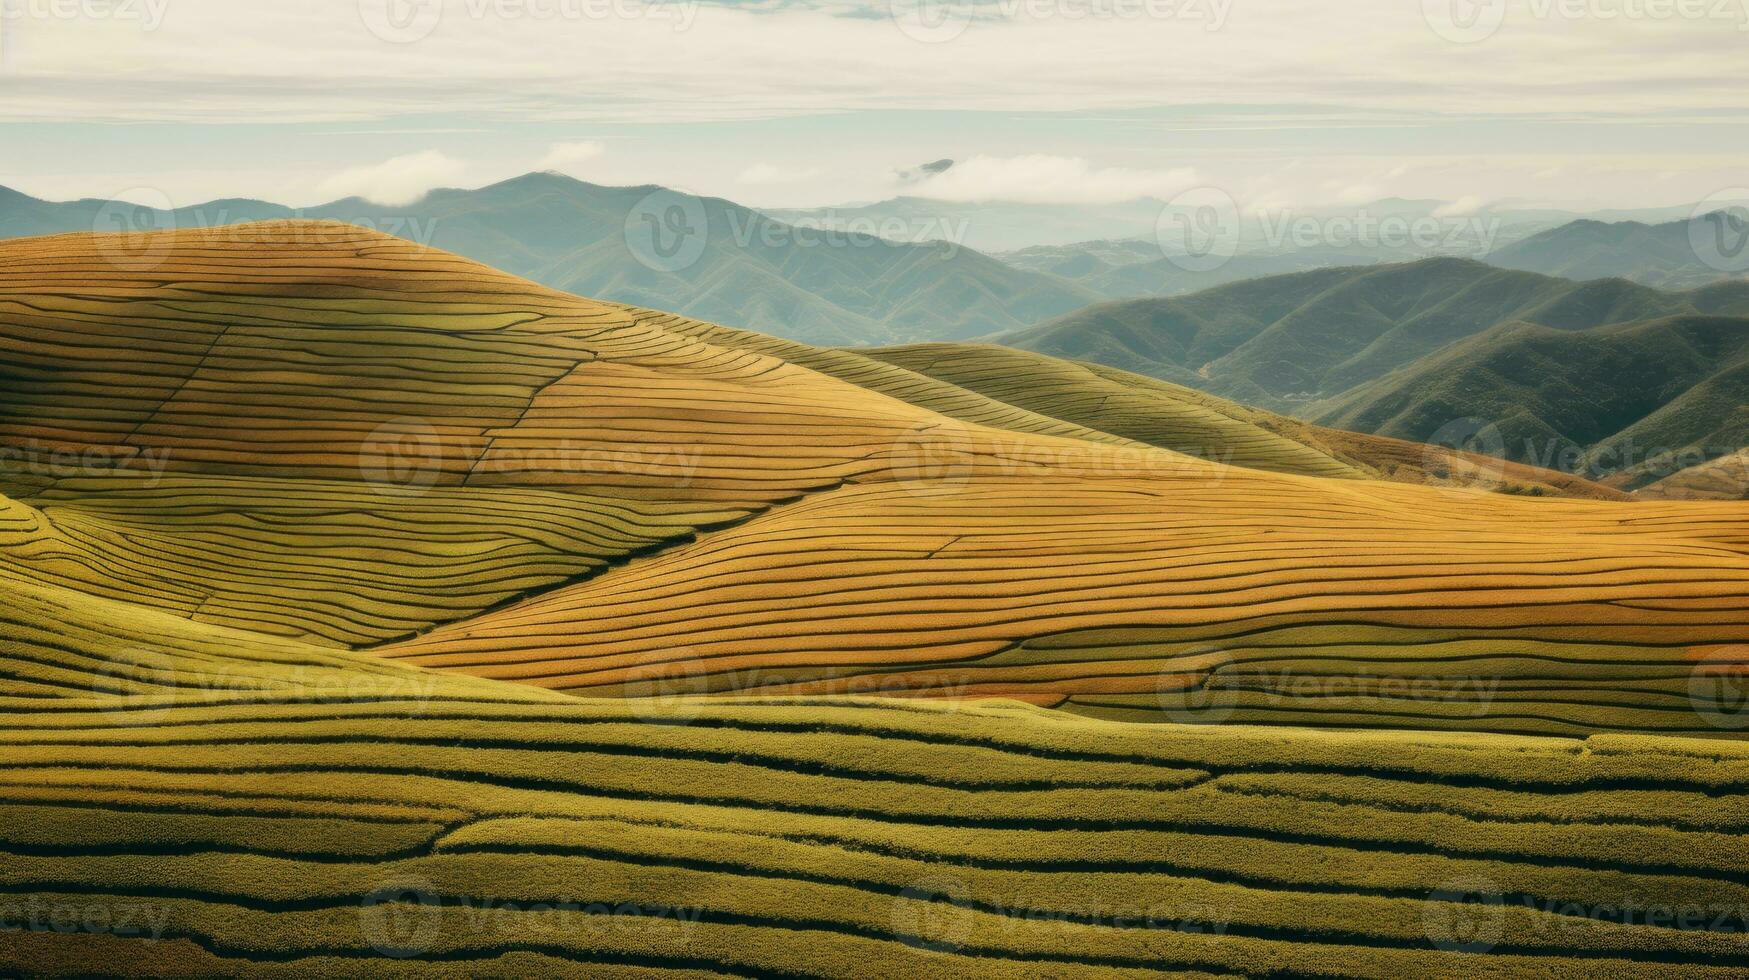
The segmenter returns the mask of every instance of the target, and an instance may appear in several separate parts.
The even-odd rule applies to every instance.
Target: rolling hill
[[[1456,418],[1473,418],[1493,426],[1510,459],[1560,465],[1637,488],[1693,464],[1728,455],[1749,444],[1749,318],[1681,316],[1574,332],[1521,323],[1500,326],[1332,402],[1316,417],[1326,424],[1425,440]]]
[[[1122,373],[972,345],[838,352],[557,291],[442,252],[343,224],[275,223],[147,236],[61,236],[0,243],[0,602],[1,972],[328,975],[1056,977],[1344,975],[1730,977],[1749,967],[1742,848],[1749,753],[1739,683],[1749,657],[1749,503],[1546,499],[1366,478],[1380,442],[1318,446],[1318,429]]]
[[[1435,446],[1310,425],[1299,420],[1242,406],[1196,390],[1096,364],[1064,361],[997,345],[930,344],[868,351],[867,355],[1038,413],[1164,449],[1250,468],[1325,477],[1431,484],[1489,472],[1495,491],[1626,500],[1625,495],[1566,473],[1513,464]]]
[[[1684,313],[1749,314],[1749,293],[1736,283],[1674,295],[1615,279],[1581,283],[1495,268],[1465,259],[1435,259],[1402,265],[1331,269],[1246,281],[1188,296],[1102,304],[1000,339],[1009,345],[1054,356],[1089,360],[1203,389],[1249,404],[1278,411],[1302,412],[1308,404],[1333,399],[1449,345],[1506,322],[1525,321],[1568,331]]]
[[[1648,499],[1740,500],[1749,499],[1749,448],[1729,455],[1722,456],[1678,471],[1636,491],[1639,496]]]
[[[1620,727],[1704,730],[1679,693],[1697,655],[1749,639],[1736,605],[1749,591],[1740,509],[1731,505],[1636,504],[1519,499],[1455,488],[1370,481],[1357,443],[1321,446],[1316,430],[1274,431],[1271,418],[1118,375],[1028,358],[1026,383],[1000,388],[976,377],[981,349],[950,371],[942,359],[821,351],[647,310],[578,299],[427,248],[339,224],[247,225],[217,244],[197,230],[141,240],[75,236],[7,244],[0,339],[12,353],[0,440],[34,450],[5,482],[22,539],[11,560],[37,582],[226,626],[590,695],[654,684],[692,691],[1006,696],[1111,717],[1161,717],[1163,690],[1215,690],[1212,713],[1252,722],[1465,728],[1569,734]],[[1430,677],[1450,662],[1486,663],[1526,690],[1498,700],[1458,686],[1431,705],[1392,691],[1393,680]],[[52,460],[70,454],[116,465],[56,476]],[[1631,679],[1600,681],[1598,662],[1635,663]],[[1300,695],[1301,670],[1332,686]],[[1222,454],[1279,470],[1226,466]]]
[[[1016,269],[958,244],[890,242],[868,234],[786,224],[725,200],[691,196],[651,186],[604,187],[553,174],[531,174],[475,190],[437,189],[415,205],[393,208],[354,198],[296,211],[259,201],[219,201],[169,212],[104,201],[45,202],[0,189],[0,238],[67,232],[172,230],[291,218],[334,220],[375,228],[468,257],[557,288],[638,305],[658,307],[819,344],[862,345],[921,339],[960,339],[1017,329],[1095,302],[1099,295],[1056,277]],[[664,224],[660,244],[637,239],[645,218]]]
[[[1489,263],[1503,267],[1577,279],[1617,277],[1664,289],[1690,288],[1724,279],[1741,278],[1749,269],[1749,260],[1737,262],[1743,236],[1749,233],[1740,207],[1680,220],[1652,224],[1636,221],[1609,222],[1585,219],[1565,224],[1496,250],[1485,258]]]
[[[404,670],[362,654],[310,649],[17,581],[1,567],[9,601],[0,607],[0,674],[3,885],[9,916],[0,969],[27,974],[288,975],[744,976],[1073,978],[1323,972],[1336,962],[1352,977],[1599,972],[1618,977],[1729,977],[1749,964],[1739,921],[1745,865],[1739,848],[1749,751],[1744,743],[1611,734],[1578,741],[1491,736],[1109,725],[1000,701],[953,707],[870,699],[577,700],[528,687]],[[117,657],[145,633],[155,649]]]

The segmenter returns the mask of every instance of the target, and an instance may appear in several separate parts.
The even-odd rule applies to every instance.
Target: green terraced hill
[[[1726,312],[1736,297],[1671,294],[1620,280],[1578,282],[1497,268],[1474,261],[1445,258],[1406,264],[1327,269],[1244,281],[1187,296],[1123,301],[1091,307],[1002,339],[1003,343],[1048,355],[1092,361],[1194,387],[1266,409],[1297,412],[1308,403],[1334,398],[1500,323],[1524,320],[1569,331],[1690,312]]]
[[[1116,725],[1000,702],[960,708],[864,700],[578,701],[524,687],[402,671],[367,658],[263,641],[248,653],[211,651],[241,635],[24,585],[0,620],[41,642],[2,641],[0,753],[0,908],[7,912],[0,970],[46,974],[257,975],[1059,977],[1198,975],[1500,976],[1733,977],[1749,967],[1742,917],[1749,870],[1737,842],[1749,821],[1749,745],[1612,735],[1584,741]],[[165,625],[191,646],[136,665],[133,680],[87,655],[94,636],[117,626]]]
[[[1449,485],[1425,467],[1479,464],[1405,443],[1334,433],[1124,373],[977,346],[836,352],[555,292],[442,253],[344,226],[268,224],[210,236],[54,238],[0,246],[0,449],[0,975],[812,977],[1488,976],[1735,977],[1749,970],[1749,716],[1740,693],[1749,654],[1749,516],[1742,503],[1530,498]],[[1524,486],[1585,497],[1583,485]]]
[[[1409,440],[1429,440],[1457,417],[1494,427],[1496,450],[1517,461],[1585,472],[1631,490],[1749,445],[1749,316],[1683,316],[1574,332],[1521,323],[1500,326],[1319,407],[1314,418],[1326,425],[1376,432]]]

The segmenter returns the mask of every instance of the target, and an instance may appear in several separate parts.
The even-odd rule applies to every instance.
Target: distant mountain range
[[[1499,266],[1579,279],[1620,276],[1671,289],[1729,278],[1730,272],[1708,267],[1689,245],[1688,207],[1599,212],[1589,216],[1562,210],[1502,207],[1455,214],[1442,201],[1387,199],[1353,207],[1289,210],[1242,216],[1232,258],[1217,267],[1201,271],[1165,252],[1156,237],[1041,245],[993,254],[1009,264],[1067,279],[1112,299],[1178,295],[1246,279],[1333,267],[1396,263],[1435,257],[1477,258]],[[1683,220],[1647,226],[1645,221]]]
[[[1067,255],[1140,245],[1140,260],[1158,260],[1163,256],[1156,237],[1164,216],[1175,210],[1170,202],[1148,197],[1108,204],[1046,204],[1005,201],[963,202],[903,195],[889,200],[820,208],[763,210],[774,219],[807,226],[851,228],[911,240],[943,237],[1010,261],[1016,254],[1036,249]],[[1434,219],[1460,232],[1455,241],[1424,249],[1423,253],[1476,255],[1578,219],[1657,222],[1687,217],[1693,205],[1629,210],[1581,211],[1533,206],[1507,201],[1484,207],[1455,209],[1451,202],[1431,199],[1388,198],[1357,204],[1242,211],[1237,237],[1240,254],[1287,252],[1306,248],[1292,241],[1294,229],[1308,223],[1344,236],[1343,222]],[[1404,247],[1378,250],[1399,261],[1407,257]],[[1176,213],[1192,214],[1196,209],[1180,204]],[[1487,230],[1486,236],[1464,232],[1477,227]]]
[[[1164,254],[1152,231],[1168,205],[1150,198],[1110,205],[965,204],[908,197],[849,208],[761,212],[725,200],[692,196],[656,187],[606,187],[542,172],[474,190],[438,189],[410,207],[388,207],[353,198],[301,210],[247,198],[222,200],[168,212],[98,199],[53,204],[0,188],[0,238],[65,232],[204,227],[295,217],[347,221],[463,255],[558,289],[634,305],[663,309],[821,345],[860,346],[981,338],[1018,331],[1110,299],[1187,294],[1229,282],[1334,267],[1373,265],[1404,258],[1404,248],[1359,234],[1353,242],[1331,236],[1360,214],[1369,221],[1436,222],[1450,230],[1433,251],[1473,256],[1515,236],[1526,241],[1496,253],[1525,264],[1563,249],[1537,243],[1569,232],[1549,227],[1572,216],[1569,212],[1509,208],[1444,219],[1442,201],[1390,199],[1352,208],[1247,215],[1235,256],[1217,267],[1199,270]],[[1639,248],[1641,268],[1674,267],[1669,234],[1635,236],[1610,251],[1624,265]],[[1038,245],[1093,229],[1130,230],[1146,238]],[[1017,242],[1031,246],[993,257],[967,245]],[[1320,230],[1323,243],[1296,238],[1305,226]]]
[[[259,201],[230,199],[169,212],[98,200],[50,203],[10,191],[0,192],[0,238],[71,232],[203,227],[293,217],[347,221],[457,253],[559,289],[630,304],[671,309],[714,322],[750,326],[814,344],[861,345],[928,339],[960,339],[1017,329],[1095,302],[1099,294],[1056,277],[1023,270],[953,244],[892,242],[875,236],[788,225],[725,200],[687,196],[655,187],[603,187],[552,174],[532,174],[476,190],[437,190],[410,207],[387,207],[354,198],[299,210]],[[642,252],[637,242],[644,220],[675,223],[658,229],[679,259]]]
[[[1740,209],[1710,211],[1697,217],[1659,224],[1630,221],[1610,223],[1594,220],[1579,220],[1543,232],[1490,253],[1485,260],[1502,267],[1579,279],[1619,277],[1662,288],[1688,288],[1749,273],[1749,223]]]
[[[1506,457],[1536,466],[1561,463],[1635,487],[1663,475],[1646,456],[1665,450],[1719,454],[1749,443],[1749,415],[1743,343],[1749,343],[1749,282],[1730,281],[1685,292],[1667,292],[1619,279],[1575,282],[1458,259],[1435,259],[1406,264],[1325,270],[1245,281],[1191,295],[1103,304],[1002,339],[1019,348],[1128,369],[1338,428],[1424,442],[1441,440],[1443,429],[1464,419],[1490,425]]]
[[[1596,475],[1612,475],[1612,483],[1632,490],[1749,445],[1749,315],[1709,316],[1688,314],[1580,330],[1565,330],[1524,322],[1503,324],[1447,348],[1403,370],[1360,387],[1320,409],[1314,417],[1325,424],[1409,439],[1431,439],[1456,418],[1484,419],[1495,427],[1487,438],[1514,460]],[[1749,314],[1749,288],[1737,289],[1731,309]]]
[[[1495,445],[1476,445],[1529,465],[1563,467],[1631,489],[1662,481],[1677,463],[1652,457],[1664,450],[1681,452],[1683,467],[1749,445],[1748,280],[1733,279],[1697,251],[1692,234],[1737,226],[1581,220],[1541,231],[1489,254],[1489,263],[1451,256],[1388,264],[1394,251],[1364,243],[1239,253],[1218,268],[1196,272],[1164,256],[1153,240],[1034,246],[996,258],[949,241],[897,242],[858,229],[900,235],[898,224],[839,225],[793,211],[794,225],[724,200],[683,195],[656,187],[603,187],[552,174],[533,174],[476,190],[438,190],[411,207],[390,208],[353,198],[303,210],[238,198],[167,212],[96,199],[55,204],[0,189],[0,238],[74,231],[210,227],[296,216],[348,221],[458,253],[562,290],[734,326],[748,326],[812,345],[864,347],[996,337],[1016,348],[1118,368],[1331,427],[1417,443],[1440,442],[1455,420],[1483,420]],[[910,217],[980,213],[984,220],[1019,220],[1033,205],[943,207],[940,202],[903,199],[867,209],[911,208]],[[1374,216],[1429,217],[1439,202],[1385,201]],[[1730,485],[1726,475],[1662,483],[1681,492]],[[1519,231],[1561,214],[1526,212]],[[1117,220],[1124,208],[1106,208],[1095,220]],[[1711,284],[1674,292],[1652,284]],[[1131,217],[1160,202],[1132,202]]]

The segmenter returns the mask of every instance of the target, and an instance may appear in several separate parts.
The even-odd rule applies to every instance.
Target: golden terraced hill
[[[1218,403],[1201,405],[1202,458],[1158,448],[1170,440],[1119,411],[1066,407],[1065,380],[1082,369],[1023,354],[1041,380],[1023,398],[966,368],[987,349],[918,356],[798,350],[813,368],[777,356],[750,335],[556,293],[440,252],[339,224],[277,224],[134,238],[67,236],[7,244],[0,333],[16,380],[0,405],[0,440],[31,450],[5,479],[10,563],[31,580],[227,627],[373,652],[409,664],[599,696],[632,692],[1000,696],[1109,717],[1571,734],[1621,729],[1709,733],[1687,696],[1696,668],[1735,670],[1749,642],[1749,504],[1547,499],[1362,479],[1357,463],[1322,454]],[[1220,463],[1224,455],[1271,466],[1328,470],[1330,478]],[[57,474],[56,453],[116,464]]]
[[[67,236],[0,243],[0,974],[760,977],[1468,976],[1733,977],[1749,971],[1748,744],[1749,502],[1628,500],[1563,475],[1318,429],[1116,372],[977,346],[835,352],[558,293],[449,255],[342,224],[281,223],[141,236]]]

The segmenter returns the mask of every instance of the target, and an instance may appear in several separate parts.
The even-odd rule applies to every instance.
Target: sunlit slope
[[[937,707],[888,701],[578,701],[524,687],[432,674],[416,687],[385,687],[368,656],[282,648],[273,655],[162,669],[164,693],[144,697],[91,673],[79,691],[50,695],[0,676],[0,892],[14,913],[0,950],[0,971],[57,974],[345,975],[984,977],[1316,974],[1336,964],[1349,976],[1731,977],[1749,967],[1741,920],[1749,863],[1738,844],[1749,820],[1749,749],[1737,744],[1609,735],[1580,742],[1522,738],[1119,726],[1006,704]],[[243,672],[279,682],[215,697],[208,678]],[[61,652],[31,669],[78,677],[82,658]],[[362,682],[351,691],[325,682],[344,661]],[[65,908],[92,925],[66,932],[46,925]]]
[[[1142,442],[1241,466],[1319,476],[1363,479],[1367,474],[1320,451],[1264,427],[1269,413],[1252,412],[1222,399],[1150,379],[1000,346],[931,344],[870,351],[870,356],[1049,415],[1078,422]]]
[[[15,446],[92,452],[125,465],[119,473],[46,476],[39,458],[8,479],[9,512],[33,529],[7,547],[18,573],[46,585],[152,606],[200,622],[341,645],[381,644],[387,658],[583,693],[767,691],[1009,697],[1120,717],[1577,733],[1621,728],[1706,732],[1686,687],[1699,661],[1735,662],[1749,635],[1749,505],[1536,501],[1353,479],[1319,479],[1220,465],[1042,414],[897,366],[815,350],[816,371],[707,326],[558,294],[462,260],[341,225],[279,224],[141,238],[66,237],[8,244],[0,288],[0,335],[19,383],[0,390],[0,439]]]
[[[414,485],[588,487],[621,495],[762,505],[890,467],[896,442],[944,421],[940,415],[767,356],[707,344],[664,330],[640,312],[557,293],[447,254],[342,224],[279,223],[141,236],[64,236],[0,244],[0,335],[15,382],[0,392],[0,441],[28,447],[104,452],[139,468],[161,459],[169,471],[358,480]]]
[[[1749,657],[1749,529],[1743,505],[1597,504],[1278,476],[1231,468],[1222,479],[1161,476],[1148,481],[986,480],[852,487],[824,494],[582,584],[378,651],[423,665],[595,694],[642,690],[914,693],[929,696],[1006,696],[1128,718],[1454,728],[1564,733],[1621,728],[1712,732],[1690,695],[1698,662]]]
[[[0,514],[14,517],[12,537],[0,532],[0,545],[18,572],[39,581],[125,601],[143,602],[201,622],[347,645],[382,641],[466,616],[523,595],[584,578],[634,554],[693,538],[698,529],[745,518],[747,510],[529,489],[436,487],[416,493],[388,493],[354,482],[179,474],[157,477],[145,472],[121,471],[53,479],[19,501],[0,497]]]
[[[1065,437],[1115,446],[1138,447],[1135,440],[1050,415],[1032,411],[1008,401],[996,399],[943,378],[935,377],[876,357],[877,350],[819,347],[652,310],[637,310],[646,322],[673,333],[706,341],[714,345],[772,356],[963,422],[1021,433]]]
[[[868,351],[867,356],[952,383],[1013,405],[1151,445],[1235,465],[1303,475],[1441,484],[1470,475],[1477,485],[1483,472],[1493,480],[1490,488],[1508,492],[1627,500],[1626,495],[1567,474],[1477,457],[1445,448],[1323,428],[1232,402],[1203,392],[1099,364],[1066,361],[999,345],[927,344]]]
[[[1738,452],[1687,468],[1664,478],[1638,491],[1636,495],[1644,499],[1689,500],[1749,500],[1749,448]]]
[[[409,669],[352,653],[185,619],[172,614],[38,582],[22,574],[10,541],[4,540],[12,514],[0,511],[0,660],[0,700],[9,716],[52,704],[130,713],[134,723],[151,723],[158,708],[199,704],[258,704],[277,699],[355,701],[420,697],[439,687],[458,696],[471,691],[496,700],[539,699],[535,690]]]
[[[65,236],[0,245],[0,341],[8,383],[0,387],[0,486],[39,528],[26,568],[37,580],[151,605],[205,622],[343,644],[381,642],[562,584],[814,490],[893,470],[926,473],[937,428],[957,423],[917,406],[748,350],[706,344],[662,327],[671,318],[563,295],[451,256],[347,225],[284,223],[146,236]],[[1064,454],[1120,440],[959,392],[951,397],[1041,435],[1008,452],[1009,433],[959,428],[988,451],[969,457],[976,466],[1010,471],[1026,453]]]
[[[771,355],[962,421],[1025,433],[1063,436],[1118,446],[1150,445],[1229,464],[1306,475],[1484,487],[1504,492],[1626,500],[1629,495],[1567,474],[1395,439],[1322,428],[1291,418],[1249,408],[1200,391],[1097,364],[1067,361],[1002,346],[975,344],[930,344],[878,349],[821,348],[667,314],[644,311],[668,331],[735,348]]]

